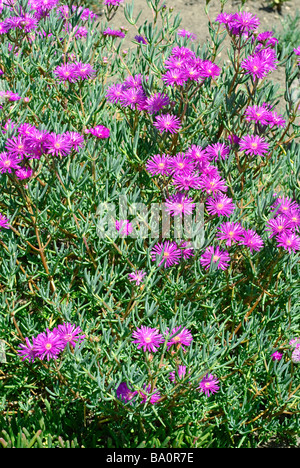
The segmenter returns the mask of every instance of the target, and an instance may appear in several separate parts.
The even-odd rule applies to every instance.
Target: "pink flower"
[[[181,127],[181,122],[179,118],[173,115],[169,114],[163,114],[165,115],[157,116],[153,125],[157,128],[160,133],[167,132],[173,134],[179,133],[178,132]]]
[[[266,231],[270,231],[269,239],[273,237],[284,232],[287,233],[292,227],[290,220],[285,216],[283,215],[278,215],[278,216],[268,221]]]
[[[120,232],[121,236],[128,236],[128,234],[132,233],[133,229],[132,224],[127,220],[116,220],[115,224],[116,228],[116,230]]]
[[[182,217],[183,214],[187,215],[191,215],[195,207],[195,203],[193,203],[193,199],[192,198],[188,198],[185,194],[179,193],[176,194],[170,197],[172,198],[166,200],[165,204],[165,208],[167,212],[173,216],[177,216],[178,215]]]
[[[245,119],[250,122],[250,121],[254,121],[255,123],[259,123],[262,125],[268,125],[269,123],[270,116],[271,114],[269,110],[267,109],[265,103],[261,106],[255,105],[251,107],[251,106],[247,107],[244,116],[245,114]]]
[[[265,141],[263,137],[259,137],[258,135],[247,135],[243,137],[242,137],[239,144],[240,150],[245,151],[245,153],[252,156],[257,155],[264,156],[265,153],[268,152],[269,146],[267,142]]]
[[[179,364],[177,371],[178,376],[179,380],[185,379],[184,378],[186,374],[186,366],[180,365]],[[176,382],[176,373],[177,372],[173,371],[169,373],[169,379],[175,384],[179,382]]]
[[[72,144],[70,138],[65,134],[57,134],[53,132],[48,135],[46,140],[44,144],[46,149],[47,153],[57,156],[62,155],[62,156],[66,156],[71,153],[72,149]]]
[[[219,381],[216,377],[211,374],[206,374],[206,376],[202,378],[200,382],[198,387],[199,391],[203,393],[208,397],[212,394],[217,393],[220,389],[218,385]]]
[[[264,244],[262,239],[254,230],[248,229],[250,230],[245,230],[243,234],[242,233],[242,238],[239,243],[249,248],[252,254],[255,249],[255,251],[259,251],[263,246]]]
[[[76,327],[76,325],[69,323],[65,323],[62,325],[58,325],[58,326],[57,330],[58,334],[65,345],[68,343],[75,348],[76,342],[81,342],[85,339],[85,335],[81,335],[82,331],[80,327]]]
[[[30,362],[34,362],[34,360],[37,356],[37,354],[33,344],[32,344],[28,338],[28,337],[25,338],[26,344],[26,345],[22,343],[18,346],[22,349],[20,349],[16,352],[22,357],[22,361],[26,360],[26,359]]]
[[[299,347],[295,349],[294,350],[292,353],[292,357],[291,355],[292,362],[296,364],[300,363],[300,349]]]
[[[169,350],[172,345],[176,345],[177,349],[181,347],[185,350],[184,346],[190,346],[191,343],[193,339],[192,335],[190,331],[184,327],[180,326],[176,326],[178,327],[173,328],[171,332],[171,335],[167,344]],[[166,335],[170,334],[169,333],[168,328],[166,331]]]
[[[138,285],[142,282],[144,277],[146,276],[146,272],[145,272],[142,270],[138,270],[129,274],[128,275],[129,281],[135,281],[135,284]]]
[[[224,195],[218,195],[215,199],[211,197],[210,196],[207,200],[207,211],[212,215],[224,216],[229,217],[233,212],[235,208],[235,206],[232,201],[232,199]]]
[[[137,349],[143,348],[143,351],[156,352],[161,343],[165,341],[163,337],[156,328],[147,327],[142,325],[142,326],[132,333],[132,337],[136,339],[132,342],[137,344]]]
[[[162,256],[162,258],[159,263],[159,266],[163,264],[165,268],[167,268],[179,263],[181,259],[181,251],[175,242],[166,241],[163,243],[159,243],[155,245],[151,252],[152,261],[156,261],[156,259]]]
[[[225,250],[220,249],[219,246],[213,247],[214,246],[210,246],[208,247],[207,247],[203,255],[201,256],[200,261],[201,265],[205,267],[205,270],[209,270],[211,264],[216,264],[218,270],[219,269],[226,270],[229,266],[230,261],[230,257],[227,251]]]
[[[206,149],[203,149],[201,146],[193,145],[186,151],[186,156],[196,163],[200,163],[207,162],[210,158],[211,157],[206,151]]]
[[[0,153],[0,173],[7,173],[5,172],[11,173],[13,168],[14,169],[20,169],[20,168],[19,164],[20,160],[17,156],[13,154],[9,154],[5,152],[1,152],[3,153]]]
[[[195,41],[197,37],[196,34],[195,34],[184,29],[179,29],[177,33],[179,37],[187,38],[191,40],[191,41]]]
[[[282,359],[283,355],[283,354],[277,351],[275,352],[271,355],[273,361],[278,360],[276,361],[280,361]]]
[[[201,179],[196,173],[185,173],[183,174],[175,174],[173,178],[172,184],[179,190],[186,190],[186,191],[192,188],[198,189],[200,185]]]
[[[277,236],[276,239],[278,243],[278,247],[282,247],[286,250],[291,254],[292,250],[294,252],[300,250],[300,237],[295,234],[291,232],[283,232],[283,233]]]
[[[226,184],[226,181],[223,179],[218,175],[214,176],[205,175],[201,177],[200,187],[208,194],[217,194],[221,192],[226,192],[228,188]]]
[[[146,169],[152,176],[155,175],[161,174],[163,175],[167,175],[171,173],[171,171],[169,167],[169,158],[167,155],[163,154],[161,155],[155,155],[153,156],[149,159],[148,160],[146,164]]]
[[[145,391],[139,391],[139,393],[142,398],[142,402],[140,402],[144,404],[148,401],[151,403],[149,404],[155,404],[159,400],[161,396],[159,391],[154,387],[152,391],[151,390],[151,384],[149,384],[146,388],[146,385],[143,386],[144,390]],[[150,399],[149,398],[150,395]]]
[[[47,327],[46,332],[40,333],[37,337],[33,339],[33,344],[36,354],[40,359],[44,359],[46,357],[49,362],[50,358],[56,359],[59,353],[64,349],[65,345],[60,336],[56,330],[50,331]]]
[[[122,382],[118,387],[116,390],[116,394],[117,398],[126,401],[124,402],[128,402],[132,400],[138,393],[138,391],[134,391],[129,388],[125,382]]]
[[[85,133],[90,133],[94,136],[100,139],[105,139],[109,138],[110,134],[110,130],[106,127],[101,125],[99,125],[95,127],[90,129]]]
[[[10,226],[8,220],[5,216],[0,213],[0,228],[10,229]]]
[[[154,114],[158,112],[164,107],[169,105],[170,104],[170,100],[168,96],[162,93],[158,92],[151,95],[146,99],[146,103],[145,110],[151,114]]]
[[[244,228],[238,223],[230,222],[225,222],[217,229],[221,232],[217,233],[217,239],[222,240],[226,240],[226,245],[231,247],[232,243],[234,243],[240,241],[244,232]]]
[[[183,153],[179,153],[175,156],[171,157],[169,157],[169,162],[168,164],[171,171],[177,175],[179,175],[188,174],[192,172],[194,168],[194,164],[192,160],[189,158]]]
[[[218,142],[214,144],[208,145],[205,149],[206,152],[211,159],[215,159],[216,160],[221,159],[225,160],[227,158],[230,151],[230,148],[223,143]]]

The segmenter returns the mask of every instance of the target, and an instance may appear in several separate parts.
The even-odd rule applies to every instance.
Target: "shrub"
[[[1,26],[1,183],[0,337],[6,345],[6,361],[1,364],[3,446],[63,445],[97,447],[254,447],[273,436],[295,437],[298,431],[299,391],[299,177],[300,165],[299,134],[299,104],[292,99],[290,90],[299,73],[299,47],[287,54],[277,52],[277,38],[266,32],[257,32],[260,19],[249,13],[221,14],[209,25],[210,41],[199,45],[193,33],[180,29],[180,18],[158,0],[146,0],[154,21],[142,25],[125,54],[121,47],[127,29],[114,29],[91,11],[75,5],[60,5],[57,0],[22,0],[3,7]],[[286,68],[285,111],[278,108],[277,88],[268,78],[279,65]],[[227,66],[215,61],[226,38],[230,41]],[[132,6],[125,4],[124,13],[129,25],[136,25]],[[104,2],[108,18],[121,1]]]

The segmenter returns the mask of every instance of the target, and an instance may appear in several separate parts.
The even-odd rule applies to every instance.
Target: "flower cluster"
[[[25,338],[26,344],[20,344],[19,347],[18,353],[22,358],[23,362],[26,358],[29,362],[33,362],[37,358],[41,360],[46,358],[48,362],[51,359],[57,359],[59,354],[63,351],[68,344],[73,347],[75,347],[76,343],[82,343],[86,336],[82,334],[82,330],[71,323],[65,323],[50,330],[47,327],[45,332],[39,333],[36,337],[32,337],[32,341],[31,343],[28,337]]]
[[[300,205],[291,199],[283,196],[281,197],[277,197],[271,208],[273,215],[268,221],[267,224],[266,231],[269,231],[269,238],[275,238],[277,242],[277,246],[282,248],[290,253],[300,250],[300,236],[298,235],[300,226]]]
[[[17,133],[17,135],[7,139],[4,153],[0,153],[0,173],[11,173],[14,171],[17,178],[22,179],[26,179],[32,177],[32,170],[29,166],[29,161],[35,159],[40,159],[43,154],[47,154],[55,156],[67,156],[71,154],[72,150],[79,151],[84,145],[84,138],[80,133],[71,131],[61,134],[57,134],[54,132],[49,132],[43,129],[36,128],[35,126],[25,123],[22,124],[17,127],[12,123]],[[21,166],[22,162],[26,165]]]
[[[55,69],[53,73],[58,77],[60,81],[67,81],[73,83],[79,80],[83,80],[96,77],[96,72],[89,63],[76,62],[74,63],[70,62],[72,63],[67,63],[59,66]]]
[[[132,342],[137,344],[137,349],[142,348],[145,353],[147,351],[153,353],[157,351],[161,344],[167,342],[167,348],[173,355],[172,347],[174,347],[178,350],[181,346],[185,352],[185,346],[190,346],[193,339],[191,332],[184,327],[180,326],[175,327],[169,333],[169,329],[166,329],[165,336],[159,333],[159,329],[143,326],[135,330],[131,336],[136,339]],[[148,400],[151,405],[157,403],[161,397],[161,395],[157,388],[151,388],[151,384],[143,386],[143,391],[139,390],[133,391],[133,389],[128,387],[127,382],[122,382],[116,390],[117,397],[127,402],[133,402],[136,395],[140,395],[142,398],[141,403],[146,403]],[[207,374],[199,382],[198,390],[208,396],[215,393],[219,390],[218,383],[218,379],[211,374]],[[184,379],[186,372],[186,366],[182,365],[179,365],[177,371],[178,376],[180,380]],[[175,384],[176,382],[176,372],[175,370],[169,373],[170,380]]]

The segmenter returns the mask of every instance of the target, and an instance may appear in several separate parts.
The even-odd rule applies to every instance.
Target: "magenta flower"
[[[258,135],[247,135],[243,137],[242,137],[240,141],[239,146],[241,151],[245,151],[245,153],[252,156],[257,155],[264,156],[265,153],[268,152],[269,146],[267,142],[265,141],[263,137],[259,137]]]
[[[216,160],[221,159],[225,160],[227,158],[230,151],[230,148],[223,143],[218,142],[214,144],[208,145],[205,149],[206,152],[209,157]]]
[[[193,33],[189,31],[184,29],[180,29],[179,31],[178,29],[177,35],[180,37],[187,38],[191,40],[192,42],[196,40],[197,37],[196,34]]]
[[[205,267],[205,270],[209,270],[211,264],[216,264],[218,270],[219,269],[226,270],[229,266],[230,261],[230,257],[227,251],[222,249],[218,246],[217,245],[215,249],[213,246],[208,246],[202,256],[200,258],[200,262],[203,267]]]
[[[148,44],[148,42],[146,38],[144,36],[140,35],[137,35],[133,38],[139,43],[144,44]]]
[[[69,81],[71,84],[79,79],[79,74],[73,63],[68,63],[63,65],[56,67],[54,71],[53,72],[57,77],[60,81]]]
[[[148,160],[146,164],[146,169],[152,176],[154,175],[163,174],[161,175],[166,175],[170,174],[169,161],[169,156],[163,154],[161,155],[155,155]]]
[[[159,400],[161,396],[159,391],[155,388],[151,391],[151,384],[147,385],[149,386],[144,385],[143,388],[144,389],[143,391],[139,391],[140,396],[142,397],[142,402],[140,403],[145,403],[149,400],[150,404],[155,404]],[[150,395],[150,399],[149,398]]]
[[[159,266],[163,264],[165,268],[167,268],[179,263],[181,259],[181,251],[175,242],[166,241],[163,243],[159,243],[155,245],[151,252],[152,261],[156,261],[157,257],[163,256],[159,263]]]
[[[193,339],[192,335],[190,331],[184,327],[180,326],[176,326],[178,327],[173,328],[171,332],[171,335],[167,344],[168,350],[169,350],[172,345],[176,345],[176,346],[178,350],[181,346],[185,351],[185,346],[190,346],[191,343]],[[168,335],[170,330],[166,329],[166,335]]]
[[[101,125],[99,125],[86,131],[86,133],[90,133],[94,136],[100,139],[105,139],[109,138],[110,134],[110,130],[106,127]]]
[[[234,14],[231,18],[231,23],[230,23],[233,27],[235,31],[235,34],[240,34],[247,31],[249,32],[253,30],[256,30],[260,23],[259,19],[254,15],[249,12],[243,11],[244,12],[239,12]]]
[[[291,252],[295,252],[299,250],[300,250],[300,237],[295,234],[291,232],[284,232],[276,237],[277,243],[278,241],[277,247],[282,247],[286,250],[291,254]]]
[[[272,360],[275,361],[280,361],[282,359],[283,355],[283,354],[277,351],[275,352],[271,355]]]
[[[21,180],[25,180],[31,177],[32,177],[33,172],[31,168],[21,168],[17,170],[16,171],[16,176]]]
[[[162,93],[158,92],[153,94],[149,96],[146,100],[145,110],[151,114],[153,114],[157,113],[164,107],[169,105],[170,104],[170,100],[168,96]]]
[[[104,0],[103,3],[104,5],[113,6],[119,6],[120,4],[124,2],[124,0]]]
[[[183,190],[187,191],[192,188],[197,189],[200,187],[201,178],[195,173],[187,173],[183,174],[175,174],[173,178],[172,184],[179,190]]]
[[[251,253],[253,253],[253,251],[258,251],[263,247],[264,243],[261,237],[253,230],[249,229],[250,230],[245,230],[240,241],[240,244],[245,246],[249,248]]]
[[[244,228],[240,225],[240,223],[229,222],[225,222],[218,228],[220,232],[216,235],[217,239],[221,240],[225,240],[227,246],[231,246],[233,242],[234,243],[240,241],[244,232]]]
[[[116,220],[115,225],[117,231],[119,231],[121,236],[128,236],[133,230],[132,223],[129,222],[129,220]]]
[[[125,382],[122,382],[118,387],[116,390],[116,394],[117,398],[125,401],[126,403],[132,400],[138,393],[138,391],[131,391],[133,390],[129,388]]]
[[[72,143],[69,137],[65,134],[57,134],[53,132],[48,135],[46,140],[44,144],[46,150],[48,154],[51,154],[55,156],[60,156],[58,155],[66,156],[71,153],[72,149]]]
[[[248,122],[252,121],[256,123],[260,123],[262,125],[268,125],[270,120],[271,112],[267,109],[265,104],[261,105],[263,106],[258,106],[256,105],[247,107],[245,111],[245,118]]]
[[[280,115],[275,111],[271,112],[270,112],[268,125],[272,128],[273,126],[284,127],[286,126],[286,120],[282,118],[282,115]]]
[[[226,184],[226,181],[219,176],[220,175],[214,176],[203,175],[201,179],[200,186],[200,188],[206,192],[208,194],[214,194],[212,195],[218,194],[221,192],[226,192],[228,188]]]
[[[46,357],[49,362],[50,358],[57,359],[59,353],[64,349],[65,345],[61,337],[56,330],[50,331],[47,327],[46,332],[40,333],[37,337],[33,339],[33,344],[37,357],[43,360]]]
[[[84,136],[80,134],[81,133],[68,131],[65,135],[69,138],[73,148],[76,150],[74,151],[79,151],[84,145]]]
[[[183,86],[185,82],[186,82],[188,78],[184,71],[178,68],[176,69],[169,70],[164,74],[162,75],[162,79],[167,86],[175,86],[175,85],[179,86]]]
[[[232,201],[232,199],[224,195],[218,195],[215,199],[211,197],[210,196],[207,200],[207,210],[211,215],[224,216],[229,217],[233,212],[235,208],[235,206]]]
[[[14,137],[10,139],[7,140],[6,146],[5,148],[7,152],[13,155],[18,156],[22,160],[28,150],[26,143],[20,134],[18,137]]]
[[[192,256],[194,256],[194,249],[192,246],[190,241],[186,242],[187,241],[181,241],[183,242],[179,242],[178,246],[181,250],[184,260],[186,260]]]
[[[108,27],[108,28],[105,29],[102,34],[106,37],[108,36],[113,37],[118,37],[123,38],[125,37],[125,33],[123,31],[119,30],[114,30]]]
[[[270,231],[269,239],[275,236],[284,232],[287,233],[292,227],[292,225],[290,221],[287,217],[283,215],[280,215],[268,221],[266,231]]]
[[[219,381],[216,377],[211,374],[206,374],[206,376],[202,378],[197,389],[208,397],[212,394],[213,394],[218,392],[220,388],[218,385]]]
[[[107,100],[115,104],[119,102],[122,94],[124,90],[123,84],[118,83],[112,85],[107,89],[106,96]]]
[[[296,338],[291,339],[289,343],[290,346],[294,348],[296,348],[300,347],[300,337],[296,337]]]
[[[186,156],[196,163],[206,163],[210,158],[210,157],[207,153],[205,148],[204,150],[201,146],[193,145],[186,151]]]
[[[178,133],[178,132],[181,127],[181,122],[179,118],[173,115],[169,114],[164,114],[166,115],[157,116],[153,125],[157,128],[160,133],[167,132],[173,134]]]
[[[163,337],[156,328],[147,327],[142,325],[142,326],[132,333],[132,337],[136,339],[132,342],[137,344],[137,349],[143,348],[143,351],[156,352],[161,343],[165,341]]]
[[[211,77],[214,79],[221,74],[221,70],[217,65],[212,62],[208,60],[205,60],[205,62],[204,60],[199,68],[201,78],[206,78]]]
[[[4,215],[0,213],[0,228],[10,229],[10,226],[8,220]]]
[[[11,173],[13,168],[14,169],[20,169],[20,168],[19,164],[20,160],[17,156],[13,154],[9,154],[5,152],[1,152],[3,153],[0,153],[0,173],[7,173],[5,172]]]
[[[22,361],[26,360],[26,359],[30,362],[34,362],[34,360],[37,356],[36,350],[35,350],[34,346],[27,337],[25,338],[26,344],[26,345],[22,343],[18,346],[22,349],[20,349],[16,352],[22,357]]]
[[[291,208],[289,212],[285,213],[287,214],[285,215],[289,222],[292,229],[297,228],[295,227],[300,226],[300,211],[299,209]]]
[[[85,339],[85,335],[83,334],[81,329],[75,325],[70,323],[65,323],[62,325],[58,325],[57,332],[65,346],[68,343],[75,348],[76,342],[81,342]]]
[[[265,77],[269,72],[276,69],[276,54],[274,50],[269,48],[267,49],[263,49],[257,52],[256,54],[248,56],[241,64],[241,68],[244,69],[246,74],[251,74],[254,79],[261,79]]]
[[[138,270],[129,274],[128,275],[129,281],[133,282],[134,280],[136,285],[140,285],[140,283],[144,280],[142,279],[146,276],[146,272],[145,272],[142,270]]]
[[[189,158],[183,153],[179,153],[175,156],[171,157],[169,157],[169,164],[168,164],[171,171],[177,175],[179,175],[188,174],[192,172],[194,168],[194,164],[192,160]]]
[[[86,79],[95,77],[96,73],[96,72],[92,67],[90,64],[86,63],[79,62],[75,62],[75,64],[73,64],[74,73],[77,73],[77,76],[83,80]]]
[[[284,196],[282,197],[278,197],[275,201],[271,208],[271,211],[275,211],[277,215],[278,214],[282,214],[287,215],[292,211],[290,210],[298,210],[300,207],[296,202],[289,198]]]
[[[142,88],[133,87],[123,90],[123,91],[120,97],[120,104],[124,107],[129,107],[132,109],[144,110],[146,106],[146,102],[147,98]]]
[[[185,379],[184,378],[186,374],[186,366],[182,365],[179,365],[177,371],[178,376],[179,380]],[[169,379],[175,384],[179,382],[176,382],[176,373],[177,372],[173,371],[169,373]]]
[[[191,215],[195,207],[195,203],[193,203],[193,199],[192,198],[188,198],[185,194],[179,193],[174,194],[176,195],[172,195],[170,199],[167,199],[164,205],[167,212],[173,216],[177,216],[178,214],[181,218],[183,214],[187,215]]]

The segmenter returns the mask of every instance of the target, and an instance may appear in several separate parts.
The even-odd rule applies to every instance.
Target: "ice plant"
[[[171,198],[166,200],[165,204],[165,210],[171,214],[172,216],[191,215],[195,207],[195,203],[193,203],[193,199],[186,196],[185,194],[181,193],[176,193],[176,194],[171,197]]]
[[[219,246],[214,247],[212,246],[208,246],[205,251],[200,258],[200,262],[203,267],[205,267],[206,270],[209,269],[211,264],[216,264],[217,268],[217,269],[226,270],[229,266],[230,261],[230,257],[227,251],[219,248]]]
[[[192,335],[190,331],[184,327],[180,326],[177,326],[170,331],[172,332],[167,331],[166,333],[170,334],[168,343],[167,344],[168,349],[170,349],[174,344],[177,349],[181,346],[185,351],[185,346],[190,346],[191,343],[193,339]]]
[[[176,116],[171,114],[164,114],[156,117],[153,125],[157,128],[160,133],[164,133],[165,132],[173,134],[179,133],[178,132],[181,127],[181,123],[180,119]]]
[[[209,397],[214,394],[218,392],[220,388],[218,385],[219,384],[219,380],[213,375],[208,373],[205,377],[203,377],[199,383],[198,389],[200,392],[205,394],[205,396]]]
[[[60,334],[55,331],[50,331],[47,327],[46,331],[41,333],[33,340],[34,342],[33,346],[37,357],[42,360],[46,358],[48,362],[51,359],[57,359],[58,355],[63,349],[65,345],[62,339]]]
[[[163,337],[156,328],[147,327],[142,325],[141,327],[136,329],[132,334],[132,337],[136,339],[132,342],[137,345],[137,349],[142,348],[144,352],[148,351],[149,352],[156,352],[159,347],[164,341]]]
[[[136,270],[136,271],[129,274],[128,275],[129,281],[133,282],[134,281],[136,285],[140,285],[147,273],[142,270]]]
[[[241,138],[239,145],[241,151],[245,151],[246,154],[252,156],[258,156],[256,155],[264,156],[268,152],[269,146],[267,142],[265,141],[263,137],[259,137],[258,135],[245,135],[247,136]]]
[[[166,241],[163,243],[159,243],[153,247],[151,251],[151,255],[152,261],[158,260],[156,259],[162,257],[158,265],[162,265],[166,268],[170,267],[180,262],[181,256],[181,251],[175,242]]]

